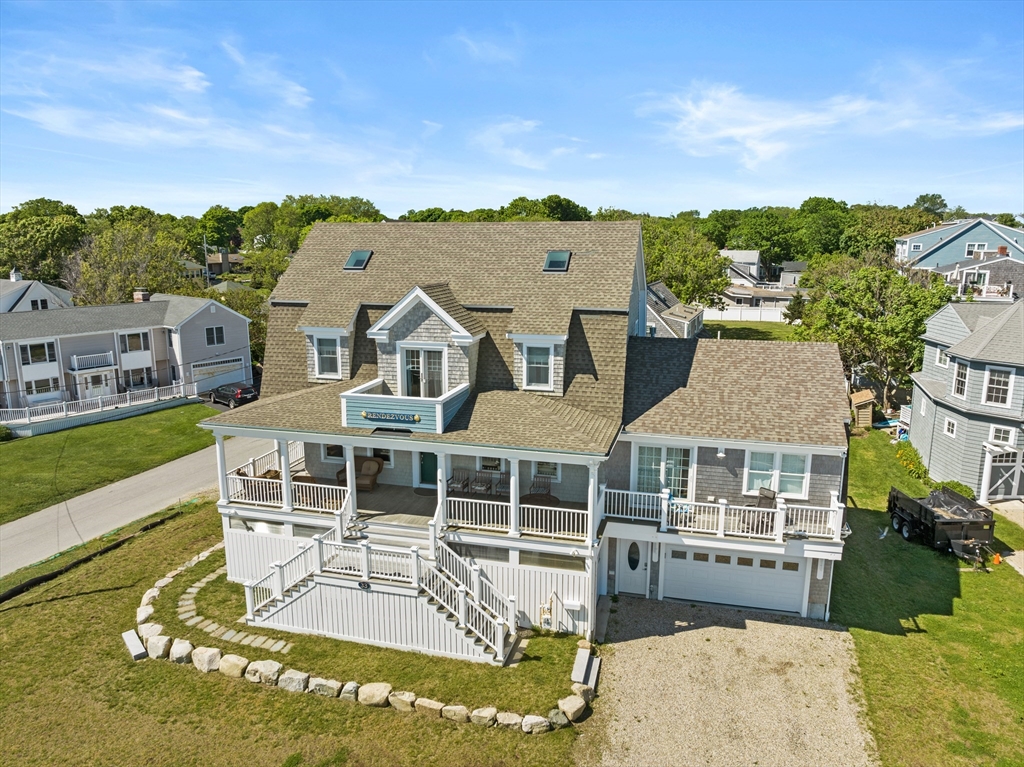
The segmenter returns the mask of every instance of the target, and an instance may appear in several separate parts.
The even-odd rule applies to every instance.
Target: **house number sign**
[[[380,421],[389,421],[407,423],[418,423],[421,419],[419,414],[412,415],[408,414],[383,412],[381,411],[361,411],[362,417],[367,420]]]

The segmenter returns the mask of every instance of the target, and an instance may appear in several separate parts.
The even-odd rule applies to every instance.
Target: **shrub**
[[[923,481],[928,481],[928,472],[919,453],[911,443],[907,442],[900,442],[897,447],[896,456],[899,463],[906,468],[909,474],[916,479]]]
[[[5,426],[0,425],[0,442],[10,441],[14,439],[15,435],[11,429]]]
[[[947,489],[957,493],[971,500],[976,500],[976,496],[972,488],[958,481],[943,481],[935,484],[935,489],[939,490],[943,489]]]

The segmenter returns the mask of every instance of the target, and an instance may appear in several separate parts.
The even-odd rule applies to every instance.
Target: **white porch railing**
[[[587,539],[587,524],[588,512],[584,510],[528,505],[521,505],[519,526],[521,531],[529,534],[561,539],[582,540]]]
[[[293,500],[294,508],[304,510],[320,512],[331,512],[344,508],[348,495],[347,488],[331,485],[315,483],[293,481]]]
[[[14,409],[0,409],[0,423],[31,423],[35,421],[63,418],[82,414],[171,399],[196,396],[196,384],[178,384],[83,400],[60,402],[33,407]]]
[[[605,489],[605,516],[623,517],[634,520],[649,521],[656,521],[661,518],[662,504],[662,495],[655,493],[635,492]]]
[[[76,372],[106,367],[110,367],[115,366],[113,352],[104,352],[104,353],[81,355],[71,355],[71,360],[70,369]]]
[[[447,498],[446,518],[449,525],[484,530],[492,530],[505,532],[509,530],[511,510],[511,504],[503,502],[456,498]]]
[[[283,507],[283,484],[281,480],[257,477],[241,476],[232,474],[227,477],[228,493],[228,501],[260,506]]]

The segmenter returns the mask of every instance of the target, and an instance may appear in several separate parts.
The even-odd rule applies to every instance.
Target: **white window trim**
[[[482,466],[482,462],[484,458],[498,458],[500,467],[499,472],[506,472],[510,471],[508,459],[490,455],[486,456],[476,455],[476,471],[493,471],[495,470],[485,469]]]
[[[982,404],[988,407],[1007,409],[1011,409],[1013,402],[1013,393],[1015,378],[1015,369],[1011,367],[1007,367],[998,365],[986,365],[982,391]],[[992,370],[1006,371],[1010,374],[1007,395],[1007,400],[1006,404],[991,403],[987,401],[990,376]]]
[[[940,367],[948,369],[949,365],[949,358],[947,354],[945,357],[945,363],[942,362],[943,355],[944,355],[947,349],[943,347],[936,347],[936,353],[935,364]]]
[[[206,338],[206,347],[214,347],[224,345],[226,344],[226,334],[224,331],[224,326],[220,326],[206,326],[204,333],[205,336],[205,331],[213,330],[214,336],[214,343],[210,344],[208,337]],[[223,340],[221,343],[217,343],[216,338],[216,328],[221,328]]]
[[[928,399],[922,390],[921,395],[921,399],[919,411],[922,417],[927,417],[927,403]]]
[[[562,463],[554,461],[542,461],[545,462],[555,463],[556,467],[556,476],[551,478],[552,484],[560,484],[562,480]],[[538,475],[537,467],[538,461],[533,461],[530,463],[531,467],[531,475],[529,479],[531,484],[533,477]],[[527,483],[527,488],[530,486]]]
[[[531,391],[554,391],[554,344],[541,342],[523,342],[521,349],[523,376],[522,382],[524,390]],[[528,385],[528,348],[544,348],[548,350],[548,385]]]
[[[957,423],[955,420],[946,417],[944,420],[944,426],[943,431],[944,435],[952,439],[956,439]],[[950,431],[950,427],[952,424],[952,431]]]
[[[920,252],[923,248],[923,243],[914,243],[910,245],[911,252]]]
[[[442,380],[443,390],[440,396],[444,396],[450,391],[448,377],[448,369],[449,365],[448,352],[449,348],[446,342],[417,342],[409,341],[396,343],[398,391],[398,396],[411,397],[405,390],[405,376],[404,363],[405,351],[443,351],[442,372]],[[423,360],[421,355],[421,385],[422,387]],[[415,397],[415,399],[431,400],[437,398]]]
[[[969,256],[969,254],[980,252],[984,253],[987,249],[987,242],[978,242],[976,243],[965,243],[965,256]],[[971,249],[973,245],[973,251]]]
[[[996,445],[1004,445],[1012,447],[1016,447],[1016,436],[1017,428],[1006,426],[999,426],[995,424],[990,425],[989,442]],[[1005,442],[997,442],[995,439],[995,430],[998,429],[1005,429],[1009,431],[1009,439]]]
[[[374,457],[374,450],[379,449],[388,450],[390,456],[389,460],[384,462],[384,468],[393,469],[395,464],[394,465],[395,450],[392,448],[378,448],[368,447],[363,449],[363,454],[368,457]]]
[[[952,387],[952,396],[966,401],[970,383],[970,368],[968,364],[957,361],[954,364]],[[957,375],[957,370],[961,364],[964,368],[965,372],[964,385],[964,393],[960,395],[956,393]]]
[[[315,377],[324,379],[339,380],[342,378],[342,361],[340,337],[323,335],[319,336],[313,336],[313,342],[315,373]],[[337,373],[325,373],[320,370],[319,340],[334,341],[338,371]]]
[[[744,458],[743,487],[742,495],[754,497],[758,495],[759,490],[747,490],[750,467],[750,460],[752,452],[765,453],[772,453],[774,457],[770,489],[778,494],[780,498],[796,500],[807,500],[809,496],[809,484],[813,454],[797,450],[775,451],[768,449],[746,449]],[[797,455],[805,457],[805,466],[803,486],[799,494],[778,492],[781,472],[781,458],[783,454],[788,455]]]
[[[673,497],[679,500],[694,501],[696,460],[698,447],[694,445],[664,444],[660,445],[647,442],[639,442],[633,441],[631,452],[631,490],[636,491],[638,486],[639,472],[639,447],[653,448],[661,450],[659,481],[662,489],[667,488],[667,448],[685,450],[689,451],[689,464],[687,474],[687,498]]]
[[[326,451],[327,443],[321,443],[320,446],[321,458],[321,462],[325,463],[340,464],[345,464],[346,460],[344,457],[340,458],[329,456]]]

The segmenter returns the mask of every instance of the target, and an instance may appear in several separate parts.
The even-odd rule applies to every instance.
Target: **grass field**
[[[1024,764],[1024,579],[1007,565],[994,566],[990,572],[974,572],[949,555],[935,552],[918,542],[907,542],[890,530],[884,538],[878,537],[888,524],[885,506],[890,484],[914,495],[924,494],[926,488],[903,472],[885,433],[875,432],[852,439],[848,516],[854,534],[847,540],[841,564],[836,568],[831,619],[850,627],[856,646],[871,726],[884,766],[946,767],[991,765],[1001,767]],[[1006,544],[1024,541],[1024,531],[1004,518],[997,521],[997,536]]]
[[[713,338],[718,336],[720,330],[722,339],[761,340],[790,341],[796,341],[795,335],[796,327],[780,322],[751,322],[729,321],[704,322],[704,327]]]
[[[269,688],[159,661],[131,662],[118,635],[132,625],[141,594],[166,572],[222,538],[221,524],[212,503],[192,505],[182,516],[81,567],[0,606],[0,720],[5,765],[316,765],[559,765],[571,763],[573,743],[589,724],[536,737],[444,722]],[[296,645],[287,656],[275,656],[290,666],[344,680],[386,681],[448,703],[487,704],[546,714],[558,697],[567,695],[575,639],[536,636],[518,668],[505,669],[317,638],[285,634]],[[175,637],[191,634],[173,615],[177,594],[224,560],[212,557],[173,584],[157,599],[158,618]],[[196,599],[200,608],[229,617],[238,612],[238,589],[217,578]],[[0,591],[19,580],[13,575],[0,581]],[[194,637],[221,647],[201,631]],[[49,565],[54,568],[73,555],[65,555]]]
[[[61,501],[144,471],[213,444],[213,434],[196,427],[197,422],[216,414],[215,410],[201,404],[190,404],[117,421],[84,426],[59,432],[19,439],[0,444],[0,524],[6,523]]]

